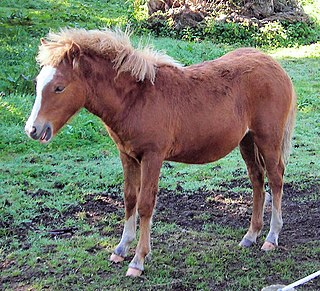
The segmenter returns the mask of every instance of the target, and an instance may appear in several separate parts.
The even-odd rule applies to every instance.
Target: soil
[[[168,223],[174,223],[178,225],[183,229],[188,230],[201,231],[206,224],[214,223],[223,226],[227,226],[233,228],[248,228],[252,210],[252,199],[251,194],[241,194],[230,191],[226,192],[205,191],[200,189],[194,192],[188,192],[183,190],[179,185],[175,191],[171,191],[164,189],[159,190],[156,208],[153,219],[154,222],[160,221]],[[320,240],[320,230],[319,226],[320,216],[320,199],[315,196],[320,191],[320,185],[311,185],[303,191],[294,186],[289,184],[284,186],[284,194],[282,207],[284,224],[281,237],[280,246],[286,248],[301,243],[305,243],[311,241]],[[119,221],[123,219],[124,213],[124,205],[120,187],[116,187],[95,195],[89,195],[86,202],[78,206],[70,207],[67,212],[67,216],[72,216],[81,211],[86,213],[86,219],[102,232],[105,224],[101,219],[108,213],[112,213]],[[268,202],[265,211],[265,215],[266,231],[268,228],[266,223],[270,221],[271,211],[271,203]],[[230,188],[243,185],[244,181],[237,180],[230,184]],[[122,231],[122,224],[116,224],[115,226],[120,235]]]
[[[241,194],[230,191],[220,192],[200,190],[192,192],[184,191],[180,185],[175,191],[160,189],[153,221],[157,222],[174,223],[180,227],[182,231],[202,231],[205,225],[212,223],[237,229],[242,228],[244,233],[248,227],[251,215],[252,198],[250,193]],[[64,222],[71,217],[76,218],[81,212],[86,221],[92,226],[91,233],[98,231],[103,235],[108,235],[108,231],[120,237],[123,229],[122,221],[124,216],[124,207],[121,186],[116,186],[94,195],[88,195],[84,203],[76,205],[71,205],[64,212],[60,213],[39,205],[38,215],[31,221],[22,225],[18,228],[12,229],[12,234],[20,237],[23,250],[31,247],[26,234],[31,230],[38,231],[37,226],[46,226],[46,235],[54,237],[70,237],[78,230],[74,228],[63,228]],[[283,216],[284,224],[279,247],[286,250],[298,244],[319,241],[320,237],[319,223],[320,219],[320,200],[318,196],[320,188],[319,184],[310,185],[302,191],[296,185],[286,184],[284,188],[283,207]],[[109,214],[113,214],[114,225],[106,229],[104,217]],[[50,192],[39,189],[35,192],[29,194],[32,198],[41,195],[50,195]],[[238,180],[232,181],[229,190],[249,182]],[[266,208],[265,222],[270,220],[271,207],[269,203]],[[268,280],[273,283],[280,279],[272,276]],[[165,238],[153,236],[153,240],[165,241]],[[215,290],[217,290],[226,286],[211,286]],[[171,286],[174,290],[179,290],[179,281],[176,286]],[[97,249],[87,250],[93,252],[100,251]],[[10,230],[10,219],[7,226]],[[268,227],[264,227],[266,232]],[[301,252],[301,256],[306,255]]]
[[[175,223],[184,228],[199,231],[204,228],[204,224],[213,223],[234,228],[248,228],[252,211],[252,199],[251,194],[243,195],[231,192],[227,193],[207,191],[199,191],[192,193],[174,193],[163,189],[159,194],[155,219],[171,223]],[[320,199],[309,199],[315,193],[319,193],[319,186],[312,186],[305,192],[301,192],[290,185],[286,185],[284,190],[283,205],[282,209],[284,224],[281,237],[280,246],[285,247],[290,247],[297,244],[316,240],[320,240],[320,230],[319,226],[320,216]],[[266,207],[264,220],[266,225],[264,229],[268,229],[267,224],[270,220],[271,212],[271,203],[269,202]],[[238,182],[231,186],[239,186]]]
[[[172,191],[164,189],[159,190],[153,221],[159,221],[178,224],[182,229],[198,231],[202,230],[205,224],[213,223],[233,228],[248,228],[252,210],[252,200],[251,193],[239,194],[231,191],[223,192],[200,190],[192,192],[185,191],[179,184],[176,190]],[[72,235],[77,229],[62,229],[64,223],[67,218],[74,217],[82,213],[87,221],[98,231],[104,232],[105,223],[103,219],[108,213],[114,215],[116,220],[121,221],[124,216],[124,206],[121,186],[115,186],[108,189],[104,192],[88,195],[84,203],[76,205],[71,205],[62,213],[38,204],[39,214],[30,221],[21,224],[19,228],[12,229],[15,235],[19,236],[23,242],[29,230],[37,230],[38,225],[46,226],[49,235]],[[320,216],[320,199],[316,196],[320,191],[320,184],[309,185],[304,190],[300,190],[296,185],[285,184],[282,207],[284,224],[281,237],[280,246],[287,247],[311,241],[320,240],[320,230],[319,226]],[[40,189],[35,192],[28,194],[32,197],[50,195],[50,192]],[[267,203],[264,220],[266,224],[270,220],[271,210],[271,203]],[[243,185],[248,181],[234,180],[229,186],[229,189]],[[115,223],[113,233],[117,232],[122,233],[122,223]],[[10,219],[7,219],[7,226],[10,230]]]

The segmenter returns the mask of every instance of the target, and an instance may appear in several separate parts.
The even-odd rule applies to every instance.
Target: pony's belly
[[[180,162],[190,164],[203,164],[213,162],[218,160],[229,154],[238,144],[228,145],[228,146],[218,147],[214,147],[203,149],[190,150],[186,150],[182,151],[177,154],[170,156],[169,156],[165,159],[169,161]]]
[[[212,158],[204,157],[206,158],[183,157],[185,156],[181,157],[177,156],[179,157],[175,157],[167,158],[166,161],[178,162],[188,164],[204,164],[216,161],[223,157],[220,157],[216,158],[210,157]]]

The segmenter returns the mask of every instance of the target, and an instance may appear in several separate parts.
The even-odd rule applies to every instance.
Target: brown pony
[[[154,51],[148,48],[136,49],[132,47],[128,34],[118,30],[88,31],[81,29],[68,29],[47,35],[47,40],[42,40],[37,59],[42,68],[37,80],[35,104],[26,125],[26,132],[32,139],[48,142],[70,118],[82,107],[101,118],[118,148],[124,171],[125,221],[122,239],[109,259],[114,262],[121,262],[127,254],[130,244],[136,237],[136,220],[138,212],[140,219],[140,238],[127,272],[128,276],[139,276],[143,270],[145,257],[150,251],[150,225],[157,194],[160,169],[164,160],[196,164],[213,162],[225,156],[239,145],[253,188],[253,209],[250,227],[240,243],[241,246],[248,247],[255,243],[263,225],[263,213],[265,197],[264,180],[266,172],[272,193],[272,213],[270,230],[261,249],[270,250],[277,246],[279,233],[282,227],[281,203],[285,165],[288,156],[295,115],[296,99],[290,79],[278,63],[268,56],[254,49],[238,49],[218,59],[190,66],[183,67],[168,56]]]

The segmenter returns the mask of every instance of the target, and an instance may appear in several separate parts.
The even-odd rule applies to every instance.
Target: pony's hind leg
[[[131,243],[136,237],[136,205],[138,194],[140,190],[141,172],[141,168],[137,161],[131,158],[124,154],[120,155],[123,167],[124,175],[124,189],[125,211],[125,221],[124,228],[121,240],[111,256],[110,260],[116,263],[123,261],[128,251],[129,247]]]
[[[265,197],[264,186],[264,178],[265,172],[263,159],[260,154],[257,147],[254,143],[252,135],[249,131],[245,136],[240,143],[240,151],[243,158],[246,164],[248,172],[249,177],[252,184],[253,190],[253,209],[252,213],[250,226],[246,234],[240,242],[240,246],[249,247],[254,243],[255,243],[257,238],[260,233],[263,226],[263,218]]]
[[[272,212],[270,225],[270,229],[265,241],[261,249],[266,251],[274,249],[278,244],[278,237],[283,225],[281,206],[283,190],[283,177],[285,168],[282,159],[272,159],[266,160],[267,175],[269,184],[272,194]]]
[[[272,212],[269,232],[263,245],[261,250],[271,250],[275,248],[278,244],[278,237],[283,225],[281,206],[281,203],[283,191],[283,177],[285,168],[283,158],[281,152],[281,147],[280,142],[278,143],[276,142],[276,138],[271,139],[265,138],[255,138],[255,142],[258,146],[259,150],[263,157],[265,163],[269,186],[271,190],[272,196]]]

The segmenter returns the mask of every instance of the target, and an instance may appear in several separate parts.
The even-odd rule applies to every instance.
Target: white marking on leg
[[[278,211],[273,204],[272,209],[272,213],[270,225],[270,230],[266,239],[266,241],[273,243],[274,245],[278,245],[278,240],[279,234],[282,228],[283,224],[282,216],[281,211]]]
[[[130,243],[136,238],[136,214],[134,214],[125,222],[124,227],[124,228],[121,240],[119,244],[116,248],[114,253],[122,257],[125,257],[129,248]]]
[[[122,237],[121,241],[127,242],[130,241],[130,242],[134,240],[136,235],[136,214],[135,214],[130,217],[129,218],[125,223]]]
[[[266,205],[270,205],[269,204],[272,200],[272,196],[267,192],[265,192],[265,199],[264,208]]]
[[[144,262],[147,257],[151,254],[150,233],[152,221],[152,217],[149,219],[143,219],[147,221],[143,221],[140,217],[140,236],[138,244],[136,250],[134,258],[131,260],[127,274],[128,275],[132,275],[130,274],[132,270],[133,269],[134,269],[142,271],[144,270]]]
[[[36,97],[34,105],[32,111],[28,120],[25,127],[25,131],[29,134],[32,130],[34,123],[38,116],[41,106],[42,98],[42,94],[43,90],[48,83],[52,80],[55,74],[56,70],[57,69],[50,66],[44,66],[39,74],[37,78],[36,95]]]
[[[249,247],[255,243],[256,243],[257,239],[261,232],[261,230],[255,232],[252,230],[251,223],[248,231],[243,238],[239,244],[240,246]],[[264,216],[265,208],[268,203],[270,203],[271,199],[271,195],[267,192],[265,192],[265,197],[262,209],[262,213],[261,214],[263,219]]]

